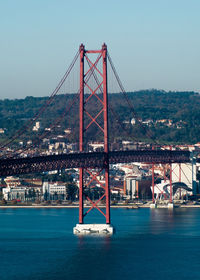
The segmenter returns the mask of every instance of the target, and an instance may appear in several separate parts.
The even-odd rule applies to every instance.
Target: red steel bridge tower
[[[74,233],[87,233],[88,231],[97,232],[105,232],[112,233],[113,229],[110,225],[110,200],[109,177],[109,146],[108,123],[108,111],[107,76],[107,47],[105,42],[100,50],[86,50],[83,44],[80,45],[80,96],[79,103],[80,101],[79,110],[79,152],[85,152],[84,138],[85,134],[91,125],[95,124],[98,130],[103,133],[104,148],[105,158],[103,167],[99,169],[79,168],[79,224],[74,229]],[[97,209],[105,218],[105,224],[84,224],[84,218],[92,209]],[[94,202],[89,196],[84,193],[84,189],[89,186],[94,187],[93,183],[96,183],[105,191],[98,200]],[[100,102],[101,106],[100,110],[96,112],[96,116],[92,116],[90,112],[86,108],[86,104],[92,97],[96,98]],[[90,202],[90,208],[86,210],[84,208],[84,199]],[[88,81],[92,75],[97,82],[91,86]],[[91,54],[97,54],[97,58],[93,62],[89,56]],[[104,200],[105,204],[104,209],[100,209],[98,204]],[[101,125],[98,121],[99,116],[103,116],[103,121]],[[89,120],[87,126],[84,121],[86,115]],[[86,72],[85,67],[85,62],[88,62],[89,67]],[[84,179],[85,175],[90,178],[86,184]],[[88,93],[85,99],[85,88],[90,91]],[[101,96],[97,93],[100,88],[102,92]],[[104,179],[102,183],[102,175]],[[99,178],[101,175],[101,181]]]

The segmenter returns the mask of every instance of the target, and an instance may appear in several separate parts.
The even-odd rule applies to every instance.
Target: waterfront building
[[[182,182],[175,181],[177,182],[172,182],[172,195],[173,199],[187,199],[188,197],[188,196],[192,195],[192,188],[188,187],[188,185]],[[170,198],[170,180],[162,180],[161,183],[157,184],[154,185],[154,196],[155,200],[169,200]],[[151,185],[151,189],[152,191],[152,187]]]
[[[89,146],[89,150],[94,151],[103,151],[104,145],[104,143],[102,142],[92,142],[94,143],[89,143],[88,146]]]
[[[172,180],[173,182],[177,182],[179,181],[186,184],[189,188],[194,189],[195,189],[197,183],[196,182],[197,168],[195,163],[182,163],[180,164],[172,164],[172,171],[173,169],[172,176]]]
[[[7,186],[7,187],[11,187],[11,188],[19,186],[21,183],[20,184],[20,179],[17,177],[9,176],[4,179],[4,180]]]
[[[25,201],[26,199],[27,188],[23,187],[5,187],[7,188],[3,188],[3,198],[7,201],[16,200]]]
[[[125,178],[124,185],[124,195],[125,195],[127,199],[150,199],[152,195],[151,188],[151,178],[147,177],[144,177],[143,179],[140,177],[129,176]]]
[[[126,176],[125,185],[125,192],[127,199],[139,198],[138,197],[138,180],[134,177],[128,176],[127,178]]]
[[[55,200],[59,199],[66,200],[66,187],[65,185],[58,182],[53,183],[45,182],[44,181],[42,188],[43,192],[43,196],[44,200]]]
[[[39,131],[37,130],[41,129],[41,124],[38,120],[35,124],[35,127],[34,125],[32,130],[35,131]]]

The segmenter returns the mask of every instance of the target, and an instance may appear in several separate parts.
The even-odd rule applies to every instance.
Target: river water
[[[92,237],[85,236],[80,238],[72,234],[72,229],[78,219],[78,209],[63,209],[0,209],[0,280],[43,280],[98,279],[132,279],[136,280],[167,279],[200,279],[200,209],[176,209],[172,210],[164,209],[111,209],[112,223],[116,229],[116,233],[111,237]],[[102,222],[98,212],[89,213],[87,222]]]

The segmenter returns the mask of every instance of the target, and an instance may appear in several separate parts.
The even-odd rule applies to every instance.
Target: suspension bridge
[[[84,219],[87,214],[95,208],[105,217],[105,221],[108,227],[102,229],[110,232],[110,197],[109,174],[109,165],[118,163],[143,162],[152,164],[159,163],[179,163],[190,162],[190,152],[179,150],[167,150],[156,148],[157,143],[153,140],[154,149],[143,149],[123,151],[110,151],[109,146],[109,132],[108,110],[111,110],[114,116],[113,121],[118,121],[121,129],[125,129],[118,115],[108,103],[108,75],[107,68],[109,63],[120,90],[123,94],[132,114],[152,142],[151,134],[143,126],[140,122],[134,110],[134,106],[127,97],[126,92],[123,86],[108,52],[106,44],[103,44],[102,48],[98,50],[86,50],[82,43],[70,66],[64,75],[57,87],[35,115],[21,128],[1,145],[1,150],[6,151],[0,160],[0,177],[15,175],[33,173],[71,168],[79,168],[79,226],[76,228],[77,232],[81,231],[81,225],[84,225]],[[52,106],[55,97],[66,82],[73,68],[77,62],[79,57],[79,87],[62,114],[56,118],[50,128],[57,126],[62,119],[71,111],[74,105],[78,100],[79,106],[79,111],[74,113],[79,115],[79,130],[79,151],[73,153],[53,155],[35,155],[23,157],[24,152],[36,147],[34,145],[13,151],[8,149],[20,137],[26,133],[41,116],[44,112],[48,112],[50,106]],[[104,148],[102,152],[87,152],[88,133],[91,140],[94,135],[89,132],[91,126],[96,126],[97,135],[101,134],[101,138],[104,144]],[[104,190],[104,194],[100,197],[98,201],[92,201],[84,192],[87,187],[94,187],[94,184],[99,184]],[[84,207],[84,198],[91,203],[91,207],[85,210]],[[103,199],[105,202],[105,210],[100,209],[98,205]],[[49,132],[45,132],[38,141],[45,138]],[[93,104],[93,111],[91,112],[91,100],[96,100]],[[98,177],[101,176],[101,181]]]

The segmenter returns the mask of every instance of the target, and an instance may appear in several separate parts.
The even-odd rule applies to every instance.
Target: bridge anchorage
[[[82,43],[79,50],[80,52],[80,81],[79,114],[79,151],[84,152],[86,148],[85,146],[84,139],[85,134],[91,125],[95,124],[99,132],[103,133],[104,149],[104,162],[102,167],[97,169],[83,168],[79,168],[79,222],[73,230],[74,234],[85,234],[89,233],[106,234],[113,234],[113,228],[110,223],[110,200],[109,177],[109,146],[108,123],[108,105],[107,82],[107,45],[104,43],[101,50],[86,50]],[[105,218],[105,224],[85,224],[84,221],[86,215],[93,209],[97,209]],[[93,202],[85,192],[86,187],[92,188],[96,187],[94,186],[95,181],[102,189],[103,193],[97,201]],[[88,111],[86,106],[92,97],[97,99],[100,106],[100,108],[95,117],[92,117],[91,112]],[[84,197],[90,204],[89,209],[85,210],[84,203]],[[97,58],[93,61],[89,58],[90,54],[97,54]],[[91,75],[96,83],[89,83]],[[85,99],[85,88],[90,90]],[[100,209],[99,204],[104,203],[104,210]],[[88,124],[85,124],[85,118],[86,116],[89,120]],[[88,62],[88,70],[85,69],[85,62]],[[103,117],[102,123],[99,122],[99,116]],[[101,95],[97,94],[100,89]],[[87,176],[87,182],[85,181]]]

